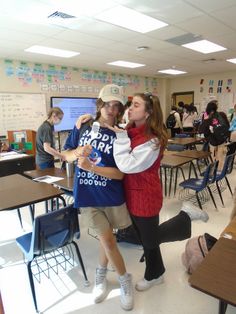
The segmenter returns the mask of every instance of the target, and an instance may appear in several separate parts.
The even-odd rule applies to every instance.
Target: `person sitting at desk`
[[[53,168],[54,166],[54,157],[58,157],[64,161],[66,157],[61,153],[55,149],[53,130],[53,126],[60,123],[62,119],[64,114],[62,110],[58,107],[54,107],[49,111],[47,120],[45,120],[39,128],[36,135],[36,164],[40,169]]]

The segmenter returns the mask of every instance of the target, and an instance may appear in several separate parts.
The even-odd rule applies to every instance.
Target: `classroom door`
[[[194,103],[194,91],[190,91],[186,92],[182,92],[174,93],[172,95],[172,99],[173,105],[178,106],[178,104],[181,100],[184,104],[190,105],[188,104]]]

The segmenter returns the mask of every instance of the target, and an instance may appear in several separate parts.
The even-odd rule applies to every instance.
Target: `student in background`
[[[53,168],[54,166],[54,157],[60,158],[61,160],[65,160],[64,155],[55,149],[55,141],[53,131],[53,126],[60,123],[63,118],[64,112],[58,107],[53,107],[48,113],[48,117],[37,130],[36,139],[36,164],[40,169]]]
[[[182,121],[184,110],[185,105],[183,101],[179,101],[178,103],[177,110],[180,116],[180,120]]]
[[[121,123],[124,124],[125,127],[129,122],[128,114],[129,108],[131,104],[131,102],[132,101],[128,100],[125,105],[124,110],[125,108],[124,114],[122,118],[122,119]]]
[[[123,186],[123,173],[117,167],[113,155],[113,145],[115,137],[114,131],[108,129],[106,125],[112,126],[120,124],[124,111],[124,100],[122,88],[114,84],[110,84],[103,87],[100,92],[97,102],[97,110],[95,121],[100,124],[100,128],[97,137],[91,141],[92,131],[91,125],[81,134],[83,128],[80,124],[78,120],[67,142],[67,147],[71,150],[63,152],[69,162],[74,161],[78,158],[78,166],[75,173],[74,190],[75,207],[80,208],[81,216],[86,226],[96,234],[99,240],[99,263],[96,269],[95,278],[95,285],[93,291],[94,303],[101,303],[106,297],[108,292],[107,275],[107,271],[108,261],[114,267],[117,273],[120,285],[121,297],[120,295],[121,307],[125,310],[131,310],[133,307],[133,298],[132,279],[131,275],[126,272],[124,261],[117,246],[116,240],[113,234],[113,229],[123,229],[129,226],[131,222],[125,202]]]
[[[194,105],[192,104],[188,105],[185,105],[184,110],[182,121],[183,128],[183,132],[192,133],[193,133],[194,127],[193,122],[194,124],[194,120],[196,120],[198,115],[197,114],[194,108]]]
[[[175,134],[179,134],[180,133],[182,128],[183,128],[182,126],[181,117],[178,111],[176,106],[172,106],[171,109],[170,114],[174,114],[175,120],[176,122],[173,128],[171,128],[171,137],[175,137]]]
[[[199,128],[199,133],[203,133],[206,139],[209,141],[211,153],[214,160],[219,160],[218,169],[220,172],[223,168],[224,162],[227,151],[227,148],[225,144],[228,139],[230,134],[228,130],[229,130],[229,122],[225,113],[223,112],[218,112],[218,103],[216,100],[212,100],[207,104],[205,113],[203,115],[203,120]],[[221,130],[222,128],[226,131],[224,133],[223,130],[221,135],[217,135],[217,130]]]

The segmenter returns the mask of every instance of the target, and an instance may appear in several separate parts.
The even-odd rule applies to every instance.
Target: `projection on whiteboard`
[[[59,125],[54,125],[54,129],[56,132],[72,130],[78,117],[84,114],[88,113],[92,115],[93,116],[95,116],[96,110],[96,102],[97,98],[89,98],[69,97],[51,97],[51,107],[58,107],[62,109],[64,113],[64,116],[62,120]]]

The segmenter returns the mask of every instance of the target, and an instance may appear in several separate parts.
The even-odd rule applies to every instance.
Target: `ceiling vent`
[[[202,60],[202,62],[208,64],[208,63],[212,63],[220,61],[224,61],[222,59],[210,58],[208,59]]]
[[[50,19],[54,19],[54,18],[58,19],[59,18],[64,19],[68,19],[75,18],[75,16],[69,15],[69,14],[57,11],[56,11],[47,17]]]
[[[165,41],[176,45],[178,45],[180,46],[188,43],[197,41],[202,40],[202,38],[201,36],[190,33],[186,33],[186,34],[179,36],[168,39]]]

